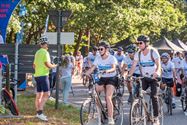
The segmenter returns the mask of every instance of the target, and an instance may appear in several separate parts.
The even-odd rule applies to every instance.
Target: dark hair
[[[61,66],[63,67],[67,67],[70,61],[68,56],[62,56],[62,57],[61,61],[62,59]]]
[[[93,51],[97,51],[98,49],[98,47],[97,46],[93,46],[92,49]]]
[[[108,42],[104,41],[103,41],[99,43],[99,46],[102,46],[106,48],[110,48],[110,44]]]
[[[150,42],[150,38],[148,36],[144,35],[140,35],[137,39],[137,41],[143,41],[145,43]]]

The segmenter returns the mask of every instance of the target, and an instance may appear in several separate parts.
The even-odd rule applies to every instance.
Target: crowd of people
[[[187,52],[179,52],[173,53],[169,52],[165,52],[160,55],[157,49],[154,48],[149,45],[150,41],[149,37],[145,35],[140,35],[137,39],[136,43],[128,46],[124,48],[120,47],[117,48],[117,52],[111,50],[109,43],[105,41],[101,41],[98,45],[98,47],[94,46],[90,49],[92,49],[87,56],[83,58],[80,51],[77,52],[75,58],[70,52],[70,55],[62,56],[62,60],[60,66],[60,75],[61,81],[63,88],[63,100],[64,104],[68,104],[68,94],[70,90],[72,83],[72,78],[77,75],[82,76],[83,72],[86,76],[90,76],[92,73],[96,73],[98,71],[102,71],[101,77],[97,83],[96,87],[96,91],[99,92],[105,91],[106,101],[108,112],[108,124],[114,125],[113,112],[112,95],[113,95],[117,82],[116,83],[117,78],[116,76],[117,72],[121,72],[119,73],[126,78],[129,77],[134,76],[136,77],[143,76],[142,83],[142,89],[145,90],[151,87],[151,94],[153,109],[153,113],[155,118],[153,125],[160,125],[158,117],[158,102],[157,97],[159,88],[164,91],[166,86],[172,87],[176,84],[180,84],[182,86],[187,80]],[[43,120],[47,120],[47,117],[43,113],[43,107],[49,95],[49,82],[47,78],[48,77],[50,68],[54,68],[58,65],[54,64],[51,64],[49,53],[47,52],[48,46],[47,42],[44,40],[42,40],[41,45],[41,49],[36,52],[34,64],[35,73],[35,77],[37,84],[36,108],[37,112],[37,117]],[[127,86],[129,94],[128,102],[131,103],[132,101],[132,89],[133,87],[131,82],[127,82]],[[157,78],[162,78],[162,82],[160,85]],[[175,102],[173,99],[173,108],[175,108]],[[177,89],[179,96],[181,90]]]

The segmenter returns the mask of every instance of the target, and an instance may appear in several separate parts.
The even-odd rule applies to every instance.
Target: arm
[[[35,64],[33,64],[33,69],[35,69]]]
[[[123,64],[122,69],[122,76],[127,75],[128,71],[128,69],[127,71],[128,65],[127,64]]]
[[[86,72],[87,75],[89,75],[95,70],[96,66],[95,65],[91,65],[93,66],[87,71]]]
[[[112,64],[112,66],[111,64],[112,68],[108,70],[104,71],[107,73],[110,73],[116,71],[116,64]]]
[[[52,64],[49,62],[45,62],[45,66],[49,68],[54,68],[58,66],[56,64]]]
[[[136,67],[136,66],[138,62],[138,60],[134,60],[131,68],[129,72],[129,74],[131,77],[134,72]]]

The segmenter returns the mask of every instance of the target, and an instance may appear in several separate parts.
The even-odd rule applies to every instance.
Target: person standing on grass
[[[68,100],[69,92],[71,88],[72,82],[72,80],[73,70],[74,72],[73,67],[74,69],[73,64],[71,61],[69,56],[62,56],[62,62],[60,68],[60,75],[62,84],[63,92],[62,90],[63,96],[63,102],[66,106],[67,105],[69,104]]]
[[[41,37],[40,40],[40,47],[41,47],[36,53],[34,57],[34,60],[33,67],[35,71],[34,75],[36,82],[37,92],[36,94],[35,105],[37,113],[36,117],[44,121],[48,121],[47,116],[46,117],[43,113],[43,110],[44,106],[50,95],[49,72],[50,69],[53,68],[57,67],[57,65],[53,64],[51,64],[50,56],[48,51],[48,39],[45,37]]]

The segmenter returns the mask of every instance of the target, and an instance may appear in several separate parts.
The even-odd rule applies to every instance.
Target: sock
[[[42,110],[38,110],[37,113],[39,115],[43,114],[42,113]]]

